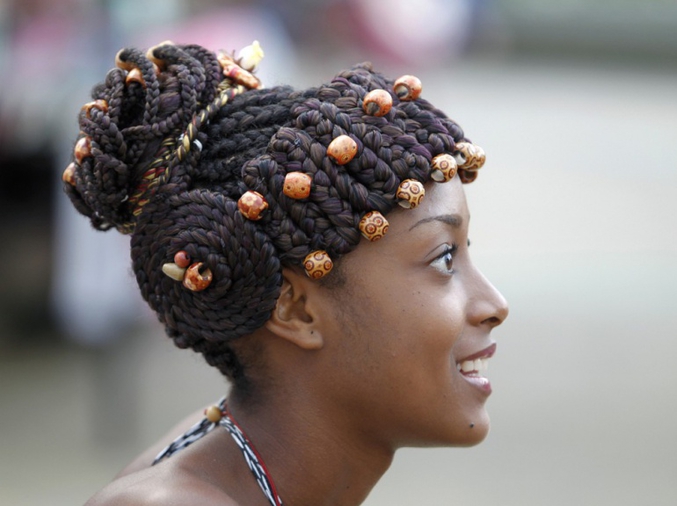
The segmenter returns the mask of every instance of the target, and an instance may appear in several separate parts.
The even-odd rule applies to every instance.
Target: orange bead
[[[118,68],[128,71],[131,71],[134,67],[135,69],[135,64],[131,62],[121,60],[121,54],[124,50],[125,49],[120,49],[122,50],[119,50],[115,57],[115,63]]]
[[[108,105],[106,101],[102,99],[100,99],[90,102],[89,102],[80,109],[85,112],[87,118],[91,117],[90,116],[91,109],[95,108],[100,110],[105,113],[108,111]]]
[[[310,195],[312,179],[309,175],[301,172],[289,172],[285,177],[283,189],[283,193],[287,196],[293,199],[302,199],[306,198]]]
[[[456,144],[456,151],[455,156],[459,169],[472,170],[479,170],[484,165],[486,158],[484,151],[481,147],[468,142],[461,142]]]
[[[332,140],[327,149],[327,155],[339,165],[344,165],[350,162],[355,156],[358,150],[357,143],[349,135],[341,135]]]
[[[130,70],[125,79],[125,84],[129,86],[132,83],[137,83],[146,88],[146,83],[143,77],[141,70],[137,68],[132,68],[134,69]]]
[[[379,211],[371,211],[364,215],[359,224],[359,228],[363,236],[370,241],[374,242],[381,239],[387,232],[389,228],[389,224],[385,217]]]
[[[158,71],[163,71],[166,67],[166,62],[156,57],[154,54],[155,49],[164,46],[170,45],[170,46],[175,44],[170,40],[166,40],[148,49],[146,53],[146,58],[152,62],[158,69]]]
[[[432,159],[431,168],[431,178],[438,182],[446,182],[451,180],[457,174],[457,163],[452,155],[444,153],[436,156]]]
[[[253,221],[256,221],[262,218],[261,214],[268,208],[268,204],[265,199],[260,193],[253,191],[247,191],[242,195],[238,201],[238,209],[244,216]]]
[[[212,423],[218,423],[224,415],[219,407],[219,406],[213,405],[205,409],[204,413],[208,421]]]
[[[187,268],[191,263],[191,259],[187,252],[183,250],[177,252],[174,256],[174,263],[181,268]]]
[[[425,189],[422,183],[413,179],[406,179],[400,184],[396,195],[399,200],[398,204],[402,207],[409,209],[414,209],[419,205],[425,194]]]
[[[364,98],[363,105],[363,109],[365,113],[372,116],[381,117],[387,114],[392,109],[392,96],[386,90],[380,89],[369,91]]]
[[[75,172],[76,166],[74,163],[70,163],[66,168],[63,173],[62,176],[62,180],[72,186],[75,186]]]
[[[85,157],[91,156],[91,143],[89,137],[80,137],[76,143],[74,149],[74,155],[76,160],[78,164],[81,164]]]
[[[417,77],[410,75],[404,75],[397,79],[394,84],[393,89],[397,97],[402,101],[411,101],[415,100],[420,96],[422,89],[422,83]]]
[[[185,275],[183,279],[183,285],[187,288],[193,291],[201,291],[207,288],[210,284],[212,280],[212,273],[210,269],[206,269],[200,273],[200,269],[203,265],[202,261],[198,263],[195,263],[186,269]]]
[[[327,252],[323,250],[317,250],[307,255],[304,260],[304,267],[308,276],[313,279],[319,279],[328,274],[333,269],[333,263]]]

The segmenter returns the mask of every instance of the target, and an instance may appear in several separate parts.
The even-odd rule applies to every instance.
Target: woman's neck
[[[330,417],[317,408],[316,401],[301,395],[296,391],[294,396],[278,396],[266,402],[258,402],[251,406],[238,403],[237,398],[229,399],[229,409],[233,417],[253,444],[263,460],[285,506],[311,505],[315,506],[332,505],[350,506],[361,504],[374,486],[390,466],[395,449],[378,446],[341,426],[341,421]]]

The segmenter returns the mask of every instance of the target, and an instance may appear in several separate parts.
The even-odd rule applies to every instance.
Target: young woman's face
[[[326,376],[336,388],[332,394],[334,406],[346,421],[369,438],[391,446],[446,445],[471,445],[481,441],[490,428],[485,403],[491,392],[491,385],[482,375],[483,366],[496,349],[490,331],[506,318],[508,311],[506,301],[471,262],[468,247],[469,214],[461,182],[457,177],[448,183],[427,185],[425,198],[417,209],[394,211],[388,215],[390,229],[383,239],[374,243],[364,242],[341,261],[346,284],[326,291],[328,313],[323,320],[324,349],[331,359]]]

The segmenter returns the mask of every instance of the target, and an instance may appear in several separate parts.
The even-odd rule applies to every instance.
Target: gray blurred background
[[[81,505],[135,455],[190,412],[222,396],[226,383],[193,353],[176,350],[141,304],[129,272],[127,239],[114,233],[95,233],[62,196],[60,177],[77,134],[76,116],[92,85],[102,80],[120,46],[151,46],[165,39],[200,43],[212,48],[237,49],[258,38],[267,53],[260,73],[266,84],[289,83],[301,87],[318,84],[354,62],[369,60],[392,76],[414,72],[424,81],[424,95],[452,116],[489,155],[478,183],[467,187],[472,215],[471,239],[474,259],[511,302],[511,318],[494,333],[500,345],[489,372],[495,391],[489,403],[493,427],[487,442],[473,449],[403,450],[366,505],[567,505],[677,505],[677,369],[667,363],[677,352],[677,6],[676,0],[442,0],[395,1],[361,0],[215,2],[206,0],[6,0],[0,4],[0,265],[5,265],[0,284],[0,505]]]

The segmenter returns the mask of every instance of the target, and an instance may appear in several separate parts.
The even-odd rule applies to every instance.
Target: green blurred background
[[[127,239],[113,233],[95,233],[62,196],[60,177],[77,134],[76,116],[91,87],[104,76],[120,46],[146,47],[166,39],[231,50],[259,39],[267,53],[260,72],[265,84],[316,85],[356,62],[370,60],[390,76],[414,72],[423,80],[425,96],[453,117],[489,155],[478,183],[467,187],[472,215],[473,258],[511,302],[511,317],[495,333],[500,346],[488,372],[495,389],[489,404],[493,427],[487,442],[473,449],[403,450],[365,504],[448,505],[471,501],[477,505],[677,505],[677,371],[666,363],[677,351],[677,1],[673,0],[419,0],[415,2],[366,0],[224,1],[192,0],[6,0],[0,4],[0,265],[4,265],[0,295],[0,505],[80,505],[134,456],[186,414],[220,397],[227,387],[223,379],[190,352],[176,350],[140,302],[129,269]]]

